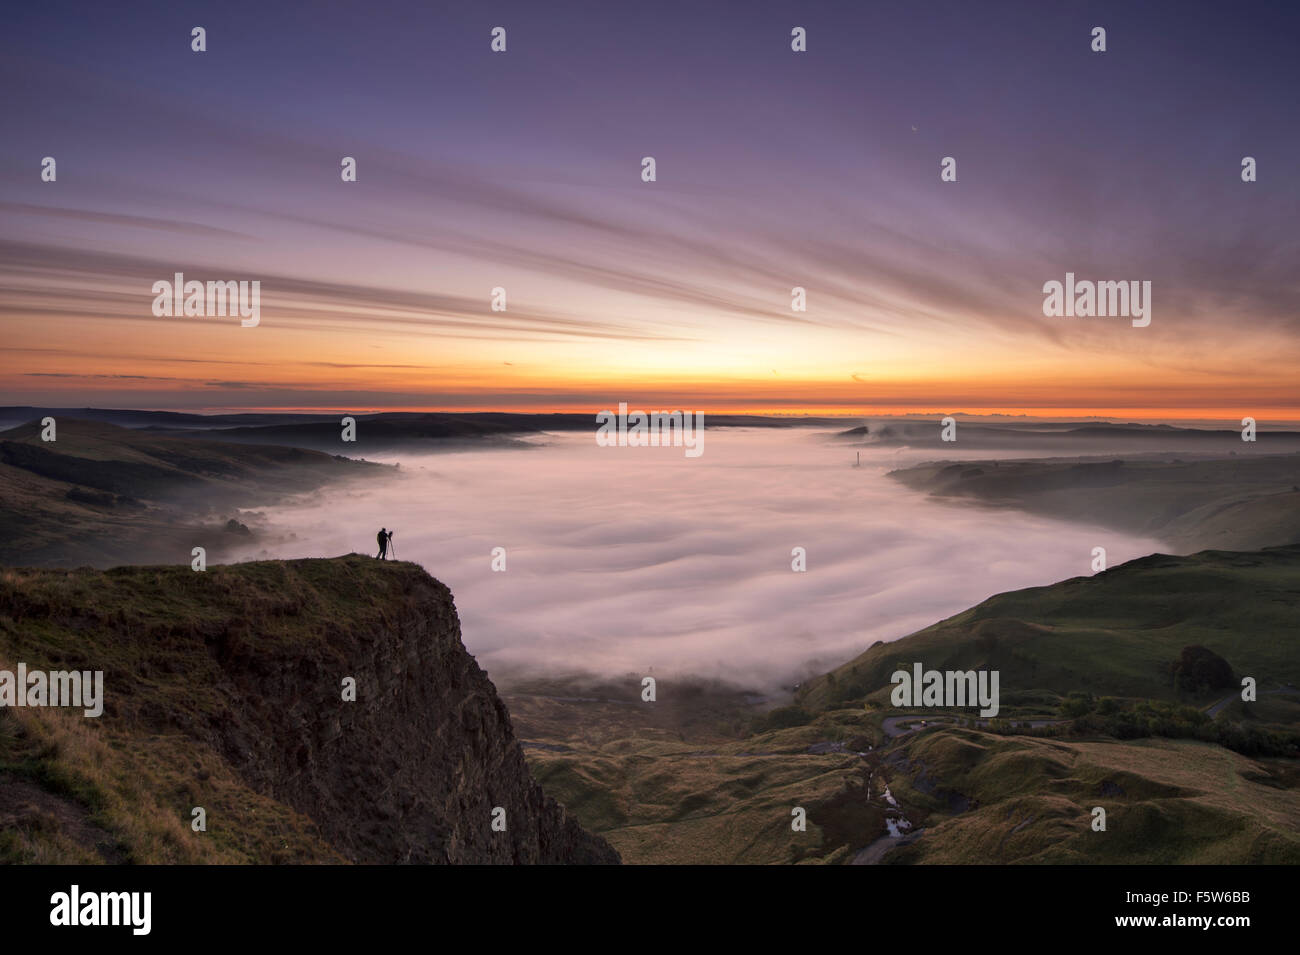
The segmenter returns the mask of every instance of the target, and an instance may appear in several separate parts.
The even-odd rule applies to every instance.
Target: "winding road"
[[[953,723],[953,717],[939,714],[913,714],[904,716],[886,717],[882,722],[882,730],[889,741],[911,733],[926,729],[933,725]],[[1037,720],[1010,720],[1017,726],[1022,726],[1027,722],[1032,729],[1068,722],[1064,719],[1039,719]],[[991,720],[981,719],[975,721],[978,726],[987,727]]]
[[[1213,704],[1204,711],[1211,719],[1215,718],[1222,709],[1230,703],[1240,699],[1240,690],[1235,690],[1229,695]],[[1258,696],[1269,694],[1300,695],[1300,690],[1290,685],[1271,690],[1259,690]]]

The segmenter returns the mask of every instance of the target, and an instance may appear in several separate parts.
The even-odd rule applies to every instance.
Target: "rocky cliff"
[[[416,565],[352,556],[337,559],[258,562],[191,571],[188,567],[128,567],[105,571],[7,570],[0,577],[0,668],[104,670],[104,715],[97,720],[47,708],[0,711],[0,811],[6,786],[42,787],[51,803],[28,808],[38,817],[59,819],[78,807],[86,817],[75,825],[65,819],[47,841],[27,835],[7,854],[75,855],[79,839],[84,854],[141,861],[352,861],[364,863],[618,863],[618,855],[604,840],[587,832],[532,780],[506,710],[489,679],[464,648],[451,592]],[[204,807],[206,831],[193,830],[194,807]],[[22,829],[21,811],[10,812],[9,826]]]

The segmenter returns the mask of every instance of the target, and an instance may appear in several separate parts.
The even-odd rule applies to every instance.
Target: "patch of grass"
[[[919,840],[890,854],[884,861],[895,863],[977,864],[1016,862],[1063,864],[1271,864],[1300,862],[1300,795],[1296,791],[1294,774],[1279,776],[1269,766],[1206,743],[1166,740],[1130,742],[1069,742],[997,737],[966,729],[942,729],[904,742],[895,760],[900,772],[892,784],[898,798],[927,829]],[[946,800],[926,791],[928,780],[939,780],[974,803],[967,811],[951,813]],[[1106,832],[1092,831],[1094,807],[1106,811]]]
[[[35,786],[49,805],[74,804],[90,825],[107,832],[113,853],[133,863],[341,862],[345,858],[324,840],[312,820],[250,785],[214,745],[219,737],[211,728],[227,722],[243,676],[290,659],[317,669],[337,654],[327,636],[345,631],[380,632],[387,618],[401,610],[416,585],[438,587],[416,566],[353,558],[215,566],[200,574],[185,567],[125,567],[112,570],[7,570],[0,573],[0,668],[12,671],[20,659],[32,670],[103,670],[105,694],[103,716],[87,719],[77,708],[16,708],[0,711],[0,794],[5,777]],[[104,853],[69,836],[48,837],[16,823],[6,829],[0,853],[23,861],[74,862]],[[208,831],[198,834],[190,828],[194,807],[206,809]]]

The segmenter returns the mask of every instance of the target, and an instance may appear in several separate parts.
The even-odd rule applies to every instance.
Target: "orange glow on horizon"
[[[929,419],[948,414],[960,418],[989,418],[1008,421],[1106,421],[1119,423],[1210,422],[1238,429],[1242,417],[1253,416],[1260,425],[1300,424],[1300,408],[1251,408],[1233,416],[1221,407],[1170,409],[1132,407],[1103,409],[1079,407],[1038,408],[1005,407],[923,408],[874,408],[841,406],[809,407],[795,409],[757,404],[729,406],[691,404],[670,406],[664,402],[626,402],[630,411],[675,410],[701,412],[708,416],[755,416],[773,418],[843,418],[847,421],[866,418]],[[617,401],[598,406],[594,403],[562,403],[551,406],[528,406],[493,404],[445,406],[431,405],[390,405],[367,407],[334,405],[294,406],[232,405],[186,408],[165,407],[134,403],[128,406],[137,411],[177,411],[196,414],[334,414],[433,413],[456,414],[489,413],[532,415],[563,414],[594,414],[608,410],[617,411]]]

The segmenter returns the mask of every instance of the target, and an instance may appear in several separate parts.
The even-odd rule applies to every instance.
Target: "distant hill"
[[[201,438],[241,444],[272,444],[354,456],[404,450],[442,450],[469,446],[530,447],[519,437],[547,432],[596,432],[595,410],[590,413],[427,412],[386,412],[350,415],[356,421],[355,442],[342,442],[341,414],[250,413],[203,415],[184,413],[110,409],[21,407],[0,407],[0,428],[52,417],[60,423],[66,420],[96,422],[134,429],[146,429],[180,438]],[[744,415],[706,415],[707,427],[789,428],[794,427],[835,427],[843,419]],[[641,406],[648,410],[659,406],[649,403]]]
[[[351,556],[334,559],[256,562],[191,571],[188,567],[124,567],[110,571],[6,570],[0,573],[0,668],[103,670],[104,715],[86,719],[80,709],[0,708],[0,862],[261,863],[617,863],[620,859],[604,840],[585,831],[534,783],[495,687],[464,648],[451,593],[416,565]],[[194,807],[205,809],[207,832],[191,830]],[[343,699],[344,678],[355,680],[355,702]],[[491,827],[497,806],[504,811],[504,832]]]
[[[1015,508],[1055,518],[1099,525],[1135,535],[1162,538],[1176,551],[1186,553],[1210,548],[1244,550],[1300,543],[1300,453],[1266,454],[1253,451],[1207,459],[1154,458],[943,461],[890,472],[890,477],[910,487],[941,497]]]
[[[74,565],[109,566],[116,563],[187,562],[192,546],[205,545],[212,560],[220,560],[225,545],[244,544],[249,531],[230,516],[236,508],[273,503],[287,495],[313,490],[327,483],[388,473],[388,467],[298,448],[250,446],[207,440],[195,440],[68,418],[58,423],[55,442],[42,441],[40,423],[32,422],[0,433],[0,563],[35,566]]]
[[[48,417],[105,423],[131,428],[186,429],[204,429],[224,426],[290,423],[301,421],[338,420],[331,415],[282,413],[245,413],[208,415],[182,412],[117,409],[22,406],[0,406],[0,428],[10,428]]]
[[[828,435],[830,440],[852,446],[931,448],[946,455],[962,455],[974,451],[994,451],[1024,455],[1083,455],[1107,453],[1139,454],[1154,453],[1217,454],[1227,456],[1230,452],[1287,453],[1300,451],[1300,432],[1270,426],[1267,422],[1260,423],[1254,446],[1242,442],[1240,430],[1179,427],[1170,425],[1109,422],[1081,423],[1031,419],[1007,421],[957,420],[954,441],[943,441],[942,417],[937,415],[930,420],[882,418]]]

